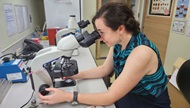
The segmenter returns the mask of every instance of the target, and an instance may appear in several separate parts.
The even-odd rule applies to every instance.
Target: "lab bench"
[[[23,105],[29,100],[32,95],[33,90],[32,89],[30,79],[25,83],[14,83],[4,98],[4,99],[0,105],[0,108],[19,108]],[[91,79],[79,80],[77,81],[79,93],[98,93],[107,91],[106,85],[105,84],[102,78],[98,78],[100,79]],[[90,69],[96,67],[96,64],[93,58],[89,49],[90,48],[81,48],[83,47],[79,48],[79,54],[78,56],[74,56],[70,59],[74,59],[76,60],[78,64],[79,72],[85,70]],[[71,103],[59,103],[61,104],[51,105],[45,105],[44,108],[83,108],[84,108],[90,105],[84,105],[80,104],[75,106],[71,105]],[[106,106],[103,108],[115,108],[114,104],[110,106]],[[27,105],[23,108],[28,108],[29,105]]]

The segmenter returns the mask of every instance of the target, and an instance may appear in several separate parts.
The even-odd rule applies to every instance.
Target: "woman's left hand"
[[[54,104],[64,102],[70,102],[71,100],[70,101],[69,96],[71,96],[71,93],[66,92],[63,90],[55,88],[46,88],[45,90],[50,92],[52,94],[44,96],[43,95],[39,93],[39,98],[40,98],[42,103],[47,104]]]

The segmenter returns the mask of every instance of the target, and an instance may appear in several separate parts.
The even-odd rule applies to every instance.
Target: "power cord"
[[[35,88],[32,74],[31,67],[28,67],[27,69],[29,72],[29,76],[30,78],[33,91],[31,96],[29,100],[23,105],[19,108],[22,108],[28,104],[31,100],[34,94],[35,90]]]
[[[26,106],[31,100],[34,94],[34,89],[30,98],[25,104],[20,107],[20,108],[24,108],[24,106]]]
[[[24,52],[20,54],[20,56],[19,54],[17,58],[24,60],[22,61],[27,61],[32,59],[37,55],[34,53],[26,53]]]
[[[11,55],[13,56],[11,57],[15,59],[18,58],[15,53],[7,53],[9,54],[5,54],[1,56],[0,55],[0,59],[6,56]]]

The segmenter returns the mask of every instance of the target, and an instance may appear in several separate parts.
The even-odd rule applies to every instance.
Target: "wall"
[[[177,59],[179,57],[181,57],[185,59],[189,59],[190,57],[190,37],[184,36],[186,35],[178,34],[177,33],[172,31],[172,27],[171,27],[169,36],[169,39],[167,47],[166,56],[164,66],[167,75],[171,75],[172,74],[173,64]],[[190,14],[187,14],[186,21],[189,17],[190,19]],[[188,7],[188,12],[186,13],[190,13],[190,6]],[[175,9],[177,4],[177,3],[176,2],[174,7]],[[175,15],[175,14],[173,16],[173,19],[173,20],[176,19],[175,17],[174,19]],[[176,12],[176,8],[174,12],[175,13]],[[172,20],[172,24],[170,25],[172,26],[173,22]],[[177,0],[174,1],[177,2]],[[190,3],[188,4],[190,5]]]
[[[84,20],[89,20],[91,23],[91,24],[86,27],[86,31],[87,29],[90,34],[93,30],[94,31],[92,23],[91,21],[96,12],[96,6],[97,2],[96,1],[98,0],[82,0],[83,4],[82,2],[83,6],[82,11],[83,16],[82,14],[83,17],[81,18]],[[90,50],[93,55],[94,58],[95,56],[95,46],[96,48],[95,44],[94,44],[90,46]]]
[[[47,28],[51,28],[56,27],[66,28],[68,25],[69,16],[71,15],[75,15],[77,23],[78,22],[80,21],[80,7],[79,2],[82,0],[77,0],[73,1],[70,3],[64,3],[64,2],[60,0],[59,2],[56,2],[56,0],[44,0],[45,17],[46,17]]]
[[[29,36],[34,30],[35,25],[39,25],[41,28],[43,25],[44,19],[43,7],[43,1],[41,0],[1,0],[0,3],[1,7],[0,12],[1,21],[0,19],[0,31],[1,35],[0,44],[0,49],[4,52],[20,41],[24,38]],[[12,4],[13,6],[16,5],[23,5],[28,7],[29,15],[31,15],[32,21],[30,24],[30,28],[20,33],[17,33],[11,36],[8,36],[6,26],[7,28],[4,15],[3,6],[4,3]],[[15,19],[16,21],[16,16]]]

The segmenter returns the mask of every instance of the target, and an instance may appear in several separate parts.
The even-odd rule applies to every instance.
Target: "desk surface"
[[[0,105],[0,108],[19,108],[29,100],[32,94],[32,92],[30,80],[26,83],[17,83],[13,84],[4,99]],[[105,84],[102,79],[90,79],[86,80],[77,80],[79,93],[94,93],[103,92],[107,90]],[[79,56],[74,56],[71,58],[77,60],[79,71],[81,71],[89,69],[96,67],[95,61],[94,60],[88,48],[79,48]],[[60,103],[62,104],[52,105],[44,105],[43,108],[80,108],[84,108],[89,105],[81,105],[73,106],[69,103]],[[105,108],[115,108],[114,104],[110,106],[106,106]],[[23,108],[27,108],[27,106]]]

